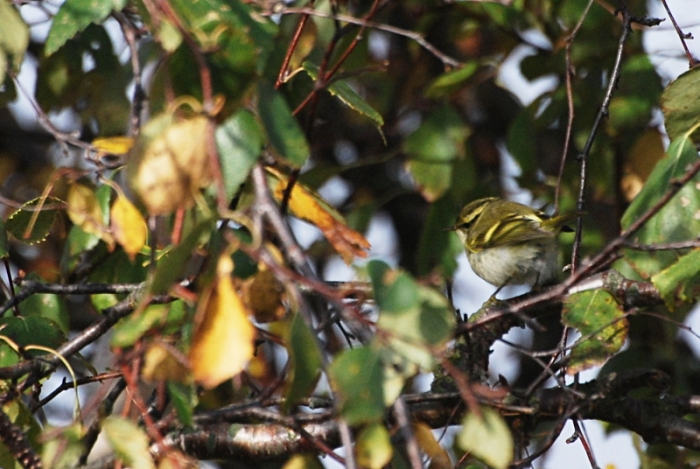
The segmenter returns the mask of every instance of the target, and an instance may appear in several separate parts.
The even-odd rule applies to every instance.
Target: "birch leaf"
[[[148,230],[144,218],[137,208],[124,196],[120,194],[117,197],[111,209],[111,226],[112,232],[116,240],[122,247],[132,262],[137,254],[144,246],[147,240]]]
[[[189,357],[191,369],[195,380],[206,388],[210,389],[241,372],[253,356],[254,348],[255,329],[248,318],[248,311],[235,289],[230,275],[233,269],[233,264],[230,257],[224,255],[219,260],[217,268],[217,280],[208,295],[203,295],[197,314],[199,323],[194,335]]]

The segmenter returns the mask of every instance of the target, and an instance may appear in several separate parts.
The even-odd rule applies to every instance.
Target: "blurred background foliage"
[[[185,96],[201,103],[220,95],[224,102],[216,115],[218,145],[230,208],[245,208],[246,189],[239,191],[259,154],[286,177],[301,168],[298,181],[327,195],[349,226],[363,234],[378,217],[391,222],[381,226],[395,233],[396,247],[376,246],[395,255],[391,261],[425,283],[443,288],[455,273],[462,246],[445,230],[465,203],[487,195],[514,198],[547,210],[574,211],[580,182],[578,156],[588,138],[605,93],[623,28],[614,4],[576,0],[515,0],[501,3],[433,0],[280,2],[231,0],[103,1],[68,0],[59,6],[48,2],[9,2],[19,15],[1,26],[0,54],[9,65],[0,93],[0,186],[5,215],[51,186],[51,195],[65,201],[74,180],[99,173],[122,184],[124,179],[102,160],[90,160],[86,149],[95,138],[134,135],[134,105],[143,106],[145,116],[156,117]],[[643,42],[645,28],[636,24],[625,44],[621,74],[606,117],[590,152],[582,255],[593,255],[620,232],[620,218],[664,154],[665,141],[658,103],[667,80],[659,75]],[[75,220],[61,214],[46,242],[31,245],[12,239],[9,257],[16,268],[49,281],[123,283],[144,281],[148,256],[140,252],[134,264],[122,249],[112,250],[104,236],[76,227]],[[686,392],[700,392],[696,361],[677,361],[687,346],[675,338],[675,327],[665,324],[661,335],[656,321],[647,317],[632,321],[630,339],[636,360],[689,378],[675,383]],[[323,237],[307,249],[318,273],[339,255]],[[559,318],[554,318],[537,348],[545,349],[557,344]],[[560,184],[559,201],[554,199],[567,138],[571,96],[574,116]],[[236,159],[225,151],[234,137],[247,141],[243,159]],[[526,385],[541,369],[524,364],[514,383]],[[631,0],[624,6],[639,18],[647,14],[647,1]],[[256,263],[237,259],[236,273],[248,278]],[[95,190],[96,202],[109,209],[110,190]],[[191,213],[183,223],[196,234],[202,216]],[[311,12],[297,42],[292,39],[303,13]],[[211,76],[211,90],[204,90],[201,71],[205,62]],[[163,226],[162,248],[167,248],[173,219]],[[537,85],[524,94],[516,76]],[[7,36],[12,27],[29,33],[22,48],[22,34]],[[82,329],[81,315],[72,315],[72,328]],[[290,59],[281,82],[277,81],[286,56]],[[142,70],[143,90],[135,79],[135,70]],[[96,312],[85,303],[87,317]],[[217,190],[206,191],[212,201]]]
[[[372,21],[414,32],[456,61],[445,63],[408,37],[369,28],[332,80],[350,85],[384,120],[381,129],[369,115],[344,104],[333,93],[318,93],[312,106],[304,106],[296,115],[311,148],[300,180],[317,189],[334,176],[341,178],[346,189],[337,206],[363,231],[373,213],[380,211],[388,215],[397,234],[399,265],[422,277],[436,271],[451,277],[459,248],[440,230],[449,225],[463,203],[489,194],[510,197],[529,191],[538,207],[552,204],[564,144],[568,111],[565,84],[567,38],[582,15],[587,2],[576,0],[561,2],[514,2],[510,3],[418,1],[384,2]],[[48,41],[55,51],[47,55],[40,32],[31,36],[26,61],[37,65],[36,86],[27,90],[46,113],[63,115],[62,125],[85,140],[128,133],[132,72],[128,48],[114,30],[114,18],[89,24],[80,33],[51,40],[60,34],[52,27]],[[611,104],[610,115],[594,144],[587,199],[589,203],[584,253],[593,252],[618,231],[619,217],[662,153],[662,136],[652,115],[663,87],[642,45],[643,34],[636,30],[626,44],[622,75]],[[274,82],[300,16],[296,14],[274,15],[273,2],[261,9],[276,18],[276,23],[244,20],[247,15],[234,11],[226,21],[240,30],[228,30],[223,44],[217,37],[217,23],[202,25],[197,41],[216,43],[206,57],[213,77],[213,93],[222,93],[227,104],[221,119],[242,106],[253,106],[258,98],[256,82]],[[575,158],[587,138],[604,93],[620,34],[620,22],[603,3],[590,9],[571,48],[572,93],[575,116],[561,191],[560,210],[572,210],[579,176]],[[165,95],[202,97],[196,58],[167,21],[149,23],[146,7],[124,9],[124,21],[145,19],[155,33],[140,40],[138,50],[148,88],[148,107],[152,116],[165,108]],[[20,130],[13,116],[5,110],[2,140],[4,196],[21,201],[42,192],[48,174],[41,169],[67,165],[65,160],[38,125]],[[330,56],[331,65],[357,33],[358,27],[312,15],[289,67],[301,67],[302,59],[319,66],[333,41],[338,42]],[[518,68],[527,80],[547,79],[552,86],[523,104],[502,78],[501,64],[513,55],[525,55]],[[305,71],[294,68],[295,73],[280,89],[290,109],[295,109],[313,89],[314,81]],[[338,7],[358,17],[367,12],[372,2],[353,1]],[[6,104],[17,95],[16,85],[8,74],[0,99]],[[173,3],[185,22],[202,14],[195,9]],[[629,10],[642,17],[646,11],[645,2],[628,2]],[[333,252],[316,248],[317,262],[322,263]],[[331,6],[318,4],[316,10],[327,13]]]

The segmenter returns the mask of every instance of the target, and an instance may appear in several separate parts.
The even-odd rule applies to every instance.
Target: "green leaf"
[[[75,423],[67,427],[59,428],[48,426],[43,430],[42,439],[43,443],[41,456],[44,467],[55,469],[70,469],[78,466],[79,460],[83,453],[84,449],[83,439],[85,432],[83,426],[79,423]]]
[[[696,249],[683,256],[675,263],[666,269],[652,277],[651,280],[659,291],[669,310],[673,311],[678,302],[687,303],[694,303],[700,293],[700,250]]]
[[[481,408],[481,417],[473,412],[469,412],[464,420],[462,429],[457,437],[457,443],[462,449],[471,453],[495,469],[506,469],[512,460],[514,447],[512,435],[504,420],[497,412],[490,408]]]
[[[67,107],[73,107],[78,103],[82,104],[75,109],[79,112],[82,124],[91,126],[98,130],[100,135],[122,135],[129,121],[131,107],[126,90],[133,77],[129,68],[122,65],[114,50],[110,36],[102,25],[91,24],[52,55],[41,57],[38,70],[35,95],[40,104],[46,112],[62,110]],[[85,68],[86,62],[92,65],[90,69]]]
[[[192,425],[194,410],[198,402],[196,386],[169,381],[166,386],[179,420],[182,425],[187,427]]]
[[[342,102],[355,111],[362,115],[367,117],[372,120],[380,132],[384,122],[383,117],[365,100],[343,80],[333,81],[326,89],[334,96],[337,96]],[[319,70],[318,66],[306,60],[302,65],[304,69],[314,81],[317,79]]]
[[[154,36],[166,52],[171,53],[175,51],[182,43],[182,34],[171,22],[164,18],[160,18],[160,22],[154,26]]]
[[[691,69],[681,75],[667,87],[662,96],[661,104],[665,119],[665,128],[672,141],[678,138],[686,138],[688,133],[692,133],[692,139],[694,143],[699,143],[700,133],[697,129],[700,125],[700,69]]]
[[[149,293],[154,294],[158,294],[167,293],[170,289],[175,281],[181,276],[194,249],[200,242],[204,242],[204,238],[208,238],[215,226],[212,220],[204,220],[195,226],[182,242],[171,250],[160,259],[158,261],[155,273],[149,287]]]
[[[380,311],[377,327],[384,334],[377,334],[373,342],[374,346],[383,350],[385,361],[390,361],[396,370],[403,370],[406,377],[415,373],[415,365],[427,372],[435,366],[438,353],[451,338],[455,325],[455,319],[444,296],[433,289],[418,284],[405,272],[392,270],[385,264],[379,261],[371,261],[367,268],[371,277],[376,301]]]
[[[241,110],[232,116],[216,129],[216,140],[221,161],[221,165],[227,198],[232,198],[246,179],[262,150],[263,144],[263,135],[260,125],[249,111]]]
[[[134,315],[130,315],[120,321],[113,329],[113,335],[110,342],[111,347],[118,347],[122,348],[131,346],[148,332],[155,329],[163,330],[167,326],[178,324],[182,324],[186,316],[186,312],[182,301],[177,301],[167,305],[151,305],[139,314]]]
[[[128,420],[113,416],[106,417],[102,424],[102,429],[110,445],[114,450],[118,457],[128,466],[141,469],[155,469],[154,463],[148,449],[149,443],[148,438],[143,429]]]
[[[375,300],[380,310],[398,312],[404,311],[418,306],[418,288],[416,283],[409,274],[401,271],[391,269],[387,264],[381,261],[374,260],[369,262],[367,268],[372,284]]]
[[[6,225],[4,220],[0,219],[0,258],[4,258],[9,256],[9,243],[7,233]]]
[[[65,334],[59,325],[53,320],[37,315],[26,317],[8,317],[0,318],[0,335],[8,338],[21,347],[32,345],[37,345],[53,349],[57,349],[67,340]],[[39,355],[47,352],[33,350],[29,352],[32,355]]]
[[[277,26],[270,20],[259,15],[250,7],[239,0],[202,0],[194,2],[187,0],[173,0],[170,4],[186,29],[204,52],[204,57],[211,72],[213,93],[226,96],[226,105],[220,116],[227,116],[240,108],[240,103],[250,86],[264,70],[273,47]],[[190,95],[201,101],[202,93],[198,62],[189,45],[182,43],[168,58],[164,67],[159,67],[153,80],[152,109],[161,110],[167,108],[166,95],[171,91],[177,96]],[[177,38],[172,38],[167,41],[169,48],[175,45]],[[150,27],[154,28],[160,21],[159,17]],[[146,21],[152,21],[147,14]]]
[[[648,245],[681,241],[696,238],[700,230],[700,199],[697,195],[697,186],[700,182],[700,176],[696,176],[687,184],[632,237],[634,241]],[[666,157],[659,161],[640,192],[631,203],[622,218],[621,225],[624,230],[646,213],[667,191],[671,184],[685,173],[686,169],[698,159],[697,152],[694,144],[687,134],[674,140],[669,145]],[[674,263],[684,252],[680,250],[672,251],[667,250],[650,252],[626,249],[621,262],[630,265],[642,279],[648,279]],[[615,267],[624,270],[622,266]]]
[[[48,56],[52,54],[78,33],[83,30],[92,23],[102,23],[113,10],[119,11],[125,7],[126,0],[66,0],[60,7],[53,20],[45,45],[45,54]]]
[[[98,263],[88,277],[88,281],[99,283],[139,283],[144,281],[147,276],[147,265],[151,258],[144,254],[138,254],[133,263],[122,249],[115,250],[110,253],[106,244],[99,244],[94,255],[97,259],[101,255],[107,256],[104,262]]]
[[[455,325],[455,319],[444,296],[429,287],[418,286],[419,301],[417,306],[400,311],[381,310],[377,327],[387,333],[387,338],[377,336],[374,340],[384,343],[404,361],[417,366],[423,371],[430,371],[436,364],[439,353],[451,338]],[[413,368],[395,359],[394,364],[398,370],[406,368],[406,374],[413,374]]]
[[[58,211],[57,206],[64,206],[61,200],[51,197],[43,198],[39,197],[24,204],[11,215],[8,219],[5,226],[8,232],[14,236],[17,240],[30,244],[34,244],[44,241],[48,235],[53,225]],[[38,208],[42,209],[37,214]]]
[[[299,400],[307,396],[313,391],[320,376],[322,358],[314,335],[300,314],[296,313],[293,318],[290,326],[288,339],[290,363],[288,378],[289,387],[283,407],[283,412],[288,413]]]
[[[404,150],[409,158],[407,166],[424,198],[431,202],[437,200],[449,189],[452,178],[453,162],[458,159],[463,158],[465,153],[465,142],[470,132],[468,128],[457,113],[447,105],[443,105],[428,116],[417,130],[410,135],[404,142]]]
[[[213,56],[220,55],[222,59],[226,59],[232,65],[240,64],[242,56],[246,58],[251,51],[256,64],[255,69],[258,73],[263,71],[268,57],[274,46],[274,40],[278,27],[270,20],[257,15],[254,9],[239,0],[201,0],[194,2],[187,0],[172,0],[172,5],[180,17],[185,20],[185,24],[206,51],[214,49]],[[230,54],[237,50],[239,54]],[[236,44],[238,49],[232,48]]]
[[[16,365],[20,360],[20,355],[8,344],[4,340],[0,340],[0,367],[6,367]],[[0,338],[4,334],[0,331]],[[1,468],[6,466],[0,466]]]
[[[357,458],[357,462],[359,466],[371,469],[380,469],[387,465],[391,460],[393,453],[389,432],[382,423],[375,423],[362,430],[358,436],[356,446]]]
[[[17,71],[21,65],[24,55],[29,43],[29,30],[16,9],[10,1],[2,1],[0,4],[0,18],[2,18],[2,23],[0,26],[0,84],[5,81],[7,68],[10,64]]]
[[[424,94],[429,98],[439,98],[451,93],[463,85],[466,80],[473,76],[477,70],[479,65],[477,61],[470,61],[460,68],[455,70],[450,71],[440,76],[429,85]]]
[[[339,355],[331,365],[329,372],[329,376],[338,397],[341,414],[351,425],[382,420],[385,406],[383,388],[381,384],[384,380],[384,365],[378,353],[370,347],[362,347],[346,351]]]
[[[62,331],[67,334],[70,329],[70,316],[62,298],[55,294],[33,294],[24,300],[19,306],[20,311],[22,316],[26,318],[34,316],[45,318],[52,321],[59,326]]]
[[[277,155],[291,166],[297,168],[303,166],[309,156],[310,152],[304,133],[291,112],[284,97],[267,81],[261,80],[258,88],[259,92],[258,108],[260,117],[267,136]]]
[[[100,238],[97,234],[85,232],[83,229],[76,225],[73,225],[68,234],[62,255],[61,262],[61,269],[64,274],[71,272],[84,260],[85,255],[95,248],[100,243]]]
[[[597,365],[603,364],[606,360],[619,351],[624,344],[627,336],[629,325],[623,309],[609,292],[601,289],[577,293],[566,298],[562,315],[562,323],[568,326],[576,328],[583,335],[575,343],[571,351],[569,367],[567,369],[568,374],[574,374]]]

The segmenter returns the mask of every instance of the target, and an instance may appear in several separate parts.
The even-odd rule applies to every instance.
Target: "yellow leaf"
[[[114,136],[112,137],[104,137],[93,140],[92,145],[99,154],[125,155],[130,150],[134,143],[134,138],[123,136]]]
[[[299,68],[306,57],[310,54],[317,43],[318,29],[315,21],[308,21],[305,25],[290,59],[288,67],[288,71],[292,72]]]
[[[234,266],[229,256],[223,255],[219,260],[217,268],[217,280],[208,295],[202,295],[197,314],[199,324],[194,334],[189,357],[191,370],[196,381],[206,388],[210,389],[241,372],[254,354],[255,329],[248,318],[248,311],[235,289],[230,275]]]
[[[155,215],[171,213],[179,208],[186,208],[193,205],[195,192],[210,183],[211,178],[206,139],[207,118],[202,115],[176,121],[172,115],[162,115],[152,121],[147,125],[133,150],[134,154],[129,169],[130,182],[150,213]]]
[[[358,465],[372,469],[381,469],[391,461],[393,453],[389,433],[385,427],[381,424],[375,423],[362,430],[358,436],[356,448]]]
[[[67,213],[72,222],[86,232],[97,235],[109,245],[111,250],[114,246],[114,238],[108,230],[103,221],[103,213],[98,201],[92,188],[80,183],[75,183],[70,186],[67,197]]]
[[[145,379],[151,381],[173,381],[182,382],[186,379],[187,375],[185,367],[171,352],[164,344],[154,343],[149,346],[145,354],[142,374]]]
[[[318,459],[318,457],[312,454],[295,454],[285,463],[282,469],[322,469],[324,467]]]
[[[620,183],[621,189],[625,199],[629,202],[637,195],[655,167],[657,162],[665,156],[665,152],[661,134],[657,129],[647,131],[638,138],[627,155],[625,155],[622,168],[623,173]]]
[[[144,218],[136,207],[123,195],[119,193],[111,209],[111,224],[112,232],[116,240],[122,247],[132,262],[135,256],[143,247],[146,243],[147,239],[148,231]]]
[[[149,452],[149,440],[144,430],[131,421],[121,418],[113,416],[107,416],[102,423],[102,429],[105,435],[107,441],[114,451],[117,457],[123,461],[127,467],[143,469],[155,469],[152,457]]]
[[[354,257],[366,257],[370,244],[362,234],[346,226],[339,215],[333,216],[330,205],[317,194],[297,182],[293,189],[289,201],[289,208],[294,215],[317,226],[322,232],[326,238],[347,264],[352,263]],[[266,168],[277,182],[274,186],[273,195],[277,200],[281,201],[288,182],[287,178],[280,172],[271,168]]]
[[[198,461],[170,447],[167,452],[163,456],[158,463],[158,469],[198,469],[200,466]]]
[[[418,443],[423,451],[431,458],[430,469],[448,469],[454,467],[447,452],[437,441],[430,428],[425,423],[416,423],[413,426],[415,436]]]

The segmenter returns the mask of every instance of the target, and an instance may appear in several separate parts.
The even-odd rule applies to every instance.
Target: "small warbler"
[[[467,257],[474,272],[484,280],[498,287],[497,293],[503,286],[528,284],[534,286],[543,286],[556,282],[558,271],[558,234],[563,231],[573,231],[564,224],[578,217],[578,213],[571,213],[550,217],[543,212],[518,203],[492,197],[476,200],[466,205],[461,211],[454,226],[447,229],[457,233],[464,245]]]

